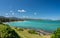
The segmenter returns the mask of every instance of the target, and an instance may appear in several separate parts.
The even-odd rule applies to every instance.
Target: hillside
[[[14,27],[11,29],[14,29],[18,35],[22,37],[23,38],[50,38],[52,36],[48,35],[44,35],[40,33],[40,34],[33,30],[29,29],[19,28]]]
[[[8,17],[0,16],[0,22],[6,22],[17,21],[25,21],[19,18],[13,17]]]
[[[39,21],[47,21],[52,22],[50,21],[55,22],[59,21],[60,23],[60,20],[56,20],[44,19],[38,19],[26,18],[22,18],[12,17],[8,17],[0,16],[0,22],[7,22],[18,21],[25,21],[23,20],[29,21],[33,21],[31,20],[36,21],[34,20]]]
[[[11,28],[9,25],[4,24],[0,24],[0,38],[20,38],[20,36],[18,36],[18,34],[12,29]]]

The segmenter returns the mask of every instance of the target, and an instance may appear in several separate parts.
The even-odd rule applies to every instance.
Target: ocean
[[[58,28],[60,28],[60,21],[49,21],[45,20],[47,21],[34,20],[25,20],[27,21],[23,21],[13,22],[9,22],[7,23],[8,25],[17,27],[22,28],[26,28],[38,30],[44,30],[49,32],[53,32],[54,31]]]

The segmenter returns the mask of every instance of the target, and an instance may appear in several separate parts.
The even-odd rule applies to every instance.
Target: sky
[[[11,17],[25,18],[29,18],[42,19],[49,19],[56,20],[60,20],[60,0],[0,0],[0,16]]]

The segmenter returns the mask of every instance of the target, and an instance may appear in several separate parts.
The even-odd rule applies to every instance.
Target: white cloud
[[[9,17],[9,14],[7,13],[5,13],[5,17]]]
[[[30,18],[27,16],[23,16],[23,18]]]
[[[37,15],[36,11],[34,14],[35,15]]]
[[[10,12],[13,12],[11,9]]]
[[[25,18],[25,16],[22,17]]]
[[[8,15],[8,13],[5,13],[5,15]]]
[[[17,11],[21,13],[25,12],[26,12],[26,11],[22,9],[23,10],[19,10]]]
[[[14,11],[10,10],[10,12],[13,16],[15,14]]]
[[[11,14],[14,15],[14,13]]]

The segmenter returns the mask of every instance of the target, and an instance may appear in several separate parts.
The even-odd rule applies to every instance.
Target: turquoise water
[[[60,21],[37,21],[39,20],[35,21],[33,21],[29,20],[31,21],[27,21],[15,22],[10,22],[6,24],[10,24],[8,25],[12,26],[20,27],[24,28],[28,28],[40,30],[40,29],[51,32],[57,30],[55,29],[60,28]]]

